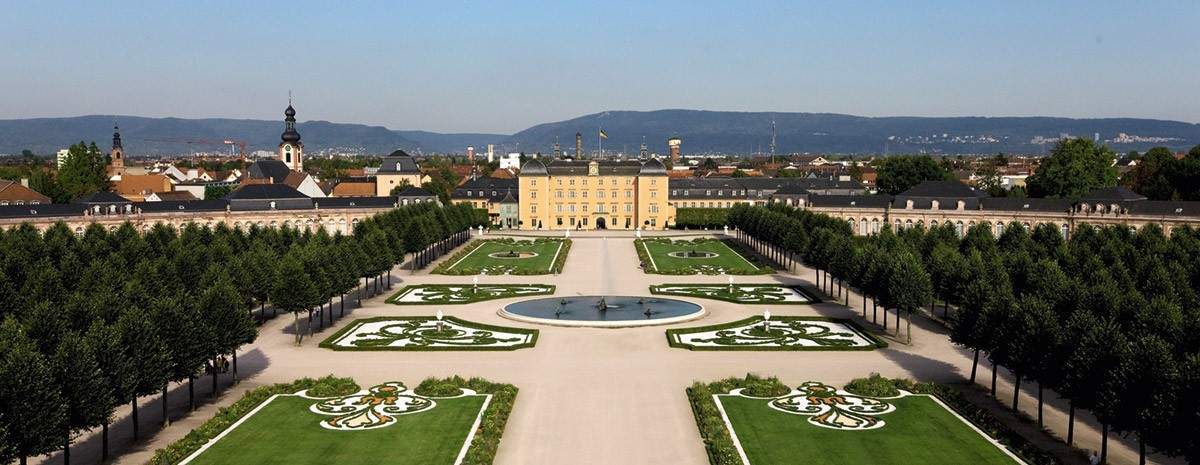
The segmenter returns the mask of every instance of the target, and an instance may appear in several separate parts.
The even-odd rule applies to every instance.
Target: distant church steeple
[[[303,145],[300,141],[301,137],[295,127],[296,121],[295,117],[296,111],[292,106],[290,96],[289,98],[289,104],[285,111],[285,128],[281,136],[281,142],[279,146],[279,159],[289,168],[294,171],[303,171]]]
[[[112,142],[112,148],[110,152],[110,160],[108,170],[109,177],[116,176],[121,176],[125,173],[126,169],[124,165],[124,156],[121,138],[119,131],[119,127],[114,122],[114,130]]]

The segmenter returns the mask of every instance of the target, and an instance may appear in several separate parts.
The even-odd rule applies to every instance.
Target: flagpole
[[[603,132],[602,127],[600,127],[599,130],[598,134],[598,138],[599,154],[597,158],[602,158],[603,154],[602,150]]]

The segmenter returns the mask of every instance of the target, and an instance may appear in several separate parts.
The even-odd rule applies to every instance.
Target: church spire
[[[121,149],[122,147],[121,137],[119,132],[119,128],[114,121],[114,130],[112,142],[112,149]]]
[[[301,138],[295,127],[296,120],[295,117],[296,111],[292,106],[289,99],[289,104],[284,113],[285,115],[285,129],[281,136],[282,142],[298,142]]]

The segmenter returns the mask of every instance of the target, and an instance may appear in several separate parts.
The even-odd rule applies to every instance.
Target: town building
[[[33,205],[48,204],[52,202],[50,198],[29,188],[27,179],[23,179],[19,182],[8,180],[0,180],[0,206],[15,205]]]
[[[519,211],[520,186],[517,178],[498,178],[487,177],[468,180],[454,189],[450,197],[451,203],[456,204],[466,203],[477,209],[486,210],[491,225],[501,228],[517,228],[520,222]]]
[[[383,158],[380,166],[375,175],[376,190],[374,195],[382,197],[391,195],[393,189],[400,186],[422,187],[424,176],[411,156],[402,150],[396,150],[388,156]]]

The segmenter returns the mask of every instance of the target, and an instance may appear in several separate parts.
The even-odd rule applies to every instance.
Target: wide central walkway
[[[663,327],[601,329],[542,326],[537,347],[510,352],[336,352],[318,348],[316,343],[355,318],[385,315],[432,315],[437,309],[427,306],[397,306],[384,303],[386,292],[297,347],[290,332],[291,318],[284,315],[262,326],[259,340],[242,354],[243,371],[254,374],[212,404],[160,431],[139,450],[123,454],[117,463],[142,464],[155,449],[176,440],[213,415],[217,406],[228,405],[252,387],[327,374],[352,377],[363,385],[395,380],[414,385],[427,376],[479,376],[516,385],[521,390],[498,452],[497,463],[510,465],[615,464],[707,464],[707,457],[683,389],[693,382],[754,373],[777,376],[791,386],[811,379],[837,385],[873,372],[930,381],[960,381],[970,370],[970,354],[951,345],[940,326],[925,320],[914,321],[914,343],[910,346],[894,343],[890,349],[862,352],[692,352],[667,347]],[[573,246],[561,276],[483,276],[480,283],[546,283],[558,285],[557,295],[648,295],[648,285],[661,283],[724,282],[725,277],[648,275],[640,270],[632,236],[614,237],[573,233]],[[521,327],[538,327],[502,319],[496,311],[512,299],[440,307],[445,314],[475,321]],[[745,306],[709,300],[687,299],[703,305],[711,314],[681,327],[724,322],[762,313],[764,306]],[[831,303],[767,307],[776,315],[817,315],[858,318],[859,309]],[[433,275],[396,270],[396,289],[409,283],[470,283],[470,277]],[[799,276],[779,274],[770,276],[736,277],[737,282],[780,282],[797,284],[808,281]],[[1131,450],[1113,441],[1112,459],[1126,463],[1137,461]],[[1096,442],[1092,430],[1080,423],[1076,432],[1085,445]],[[1048,416],[1052,428],[1065,424],[1065,415]],[[991,374],[981,365],[981,380]]]

